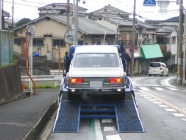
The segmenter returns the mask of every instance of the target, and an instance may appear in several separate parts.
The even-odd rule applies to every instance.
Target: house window
[[[83,45],[83,41],[82,40],[78,40],[78,45]]]
[[[166,44],[170,44],[170,38],[166,38]]]
[[[108,41],[107,39],[107,44],[110,45],[114,45],[114,40],[113,39],[109,39]]]
[[[33,45],[36,46],[43,46],[44,42],[43,44],[43,38],[34,38],[33,41]]]
[[[172,37],[171,42],[171,44],[176,44],[176,37]]]
[[[51,45],[56,46],[56,45],[59,46],[66,46],[64,44],[64,40],[62,39],[53,39],[53,44]]]
[[[20,38],[14,38],[14,44],[15,44],[20,46],[21,45],[21,41]]]
[[[92,41],[92,45],[101,45],[101,40],[99,39],[95,39]]]

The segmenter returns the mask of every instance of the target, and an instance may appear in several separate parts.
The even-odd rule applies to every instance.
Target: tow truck
[[[123,67],[120,56],[120,46],[116,45],[80,45],[78,46],[71,46],[69,50],[69,56],[71,60],[70,68],[68,73],[62,78],[60,86],[60,93],[58,102],[58,106],[57,114],[54,125],[53,130],[54,133],[74,133],[79,132],[80,128],[79,128],[81,119],[115,119],[117,124],[117,128],[118,132],[122,133],[133,132],[144,132],[144,130],[137,108],[135,97],[134,90],[131,79],[127,76],[123,69]]]

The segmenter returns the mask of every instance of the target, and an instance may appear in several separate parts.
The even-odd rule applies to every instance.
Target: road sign
[[[156,1],[154,0],[144,0],[143,5],[144,6],[156,6]]]
[[[73,31],[72,30],[68,30],[65,34],[64,36],[66,44],[67,43],[72,44],[73,42]]]

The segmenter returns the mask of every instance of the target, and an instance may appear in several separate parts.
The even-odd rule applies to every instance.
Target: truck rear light
[[[83,79],[81,78],[70,78],[70,83],[73,83],[71,84],[76,83],[82,83],[83,81]]]
[[[109,81],[111,83],[121,83],[122,82],[122,78],[110,78]]]

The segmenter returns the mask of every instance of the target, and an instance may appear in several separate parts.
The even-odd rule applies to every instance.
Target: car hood
[[[74,68],[70,69],[69,74],[70,77],[122,77],[123,75],[123,69],[122,69],[118,67],[116,68]]]

